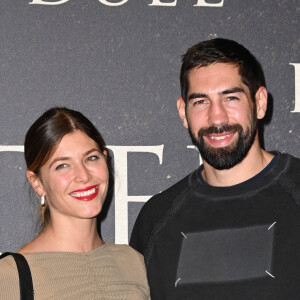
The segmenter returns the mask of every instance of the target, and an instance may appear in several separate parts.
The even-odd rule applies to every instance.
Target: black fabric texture
[[[170,299],[207,299],[211,300],[228,299],[300,299],[300,286],[297,281],[300,276],[300,178],[299,174],[300,160],[289,155],[278,153],[278,159],[275,165],[262,176],[258,176],[254,179],[231,187],[213,187],[202,183],[197,173],[198,169],[167,190],[151,198],[143,207],[138,217],[131,236],[130,245],[145,256],[149,283],[153,300]]]

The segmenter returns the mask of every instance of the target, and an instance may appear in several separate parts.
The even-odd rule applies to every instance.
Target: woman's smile
[[[97,195],[99,191],[99,185],[93,185],[95,186],[90,186],[83,189],[79,189],[72,192],[69,195],[78,200],[85,201],[89,201],[94,199]]]

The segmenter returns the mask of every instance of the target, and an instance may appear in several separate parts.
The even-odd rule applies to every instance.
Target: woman
[[[101,211],[107,192],[109,180],[109,173],[106,160],[107,154],[103,140],[100,134],[90,121],[80,113],[66,108],[52,108],[44,113],[30,128],[26,135],[25,142],[25,158],[28,169],[26,175],[31,185],[41,200],[42,231],[35,239],[22,248],[18,252],[24,255],[31,269],[35,299],[150,299],[144,264],[142,256],[127,245],[115,245],[104,243],[97,231],[97,216]],[[20,292],[18,274],[14,260],[10,255],[0,260],[0,299],[20,299]]]

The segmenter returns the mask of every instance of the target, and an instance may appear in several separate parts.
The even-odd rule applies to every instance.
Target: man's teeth
[[[88,196],[96,192],[96,188],[93,188],[87,191],[79,192],[75,192],[71,193],[71,196],[76,197],[81,197]]]
[[[218,140],[216,141],[222,140],[232,135],[233,134],[227,134],[229,135],[219,136],[210,136],[208,137],[214,140]]]

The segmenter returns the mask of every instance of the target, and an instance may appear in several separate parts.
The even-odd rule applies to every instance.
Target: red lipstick
[[[98,185],[94,185],[85,188],[72,191],[69,195],[78,200],[83,201],[89,201],[95,198],[97,195],[99,191],[99,187]]]

